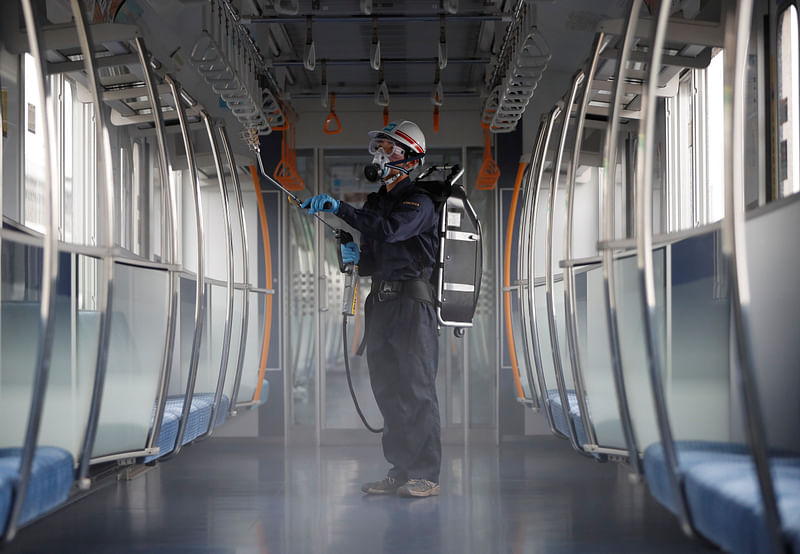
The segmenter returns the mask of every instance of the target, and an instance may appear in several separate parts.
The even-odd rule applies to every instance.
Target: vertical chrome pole
[[[537,215],[541,194],[541,185],[547,153],[554,126],[557,119],[562,112],[560,101],[550,111],[547,122],[547,129],[542,146],[539,162],[535,169],[534,187],[533,192],[534,196],[531,208],[531,224],[530,233],[531,241],[529,250],[530,254],[528,301],[529,305],[534,357],[542,403],[551,432],[556,435],[563,436],[555,427],[553,420],[542,363],[541,350],[538,335],[538,325],[535,306],[535,256],[536,246],[535,242],[536,232]]]
[[[573,234],[575,203],[575,182],[582,144],[585,119],[591,94],[591,89],[597,69],[600,54],[606,43],[606,34],[598,33],[592,50],[593,52],[579,109],[572,159],[568,167],[567,181],[566,218],[564,233],[564,259],[568,261],[573,258]],[[589,412],[581,358],[576,308],[575,267],[569,264],[564,270],[565,287],[564,294],[567,333],[572,369],[579,409],[589,445],[598,446],[596,434]]]
[[[651,40],[650,58],[645,92],[642,96],[642,118],[639,129],[637,174],[636,181],[637,193],[635,225],[639,283],[644,331],[651,385],[660,438],[667,468],[667,475],[677,506],[679,519],[684,532],[691,536],[694,532],[690,510],[684,488],[668,412],[668,406],[664,391],[662,362],[659,354],[658,319],[653,255],[652,200],[652,178],[655,137],[656,93],[669,17],[670,5],[665,2],[661,4]]]
[[[15,537],[26,496],[36,450],[49,374],[54,334],[54,317],[56,285],[58,273],[58,244],[56,216],[54,203],[60,191],[53,158],[56,152],[55,138],[51,131],[52,107],[47,102],[49,84],[45,78],[46,63],[41,50],[42,44],[39,24],[37,20],[38,11],[34,9],[32,0],[21,0],[26,29],[31,53],[36,63],[36,78],[39,90],[38,101],[41,107],[41,128],[45,137],[44,152],[45,182],[50,188],[44,204],[46,226],[43,250],[43,261],[39,326],[39,342],[36,357],[36,363],[32,387],[31,404],[22,449],[18,477],[15,487],[14,498],[6,526],[5,539],[8,543]]]
[[[178,220],[176,203],[178,192],[170,175],[167,157],[169,152],[166,141],[166,132],[162,114],[162,108],[159,94],[152,73],[150,56],[141,37],[136,37],[135,42],[145,81],[145,86],[150,102],[156,138],[159,150],[159,169],[166,194],[169,227],[167,231],[169,235],[167,258],[172,263],[177,262],[178,244]],[[169,300],[167,316],[167,329],[162,356],[162,367],[158,391],[158,395],[154,420],[147,443],[148,448],[152,448],[159,437],[172,369],[178,307],[177,281],[173,273],[169,274]],[[181,98],[177,97],[174,102],[181,103]]]
[[[563,108],[564,117],[559,140],[552,170],[551,185],[549,193],[546,228],[545,263],[545,286],[548,323],[557,387],[568,431],[568,437],[573,449],[584,454],[583,446],[578,443],[577,433],[571,418],[569,402],[564,375],[564,368],[562,362],[553,294],[554,271],[553,266],[553,238],[554,216],[557,204],[557,192],[563,154],[570,125],[571,115],[579,86],[585,82],[585,74],[583,68],[574,75],[568,97]],[[565,273],[570,268],[565,268]]]
[[[614,194],[617,148],[617,140],[619,133],[620,103],[622,99],[635,30],[642,2],[641,0],[632,0],[625,28],[623,46],[617,59],[614,78],[615,85],[611,100],[609,117],[610,121],[606,132],[603,162],[602,196],[603,200],[603,220],[601,240],[614,240],[613,200]],[[614,257],[612,248],[605,248],[602,253],[607,322],[609,335],[609,343],[622,426],[629,452],[629,462],[634,473],[639,475],[643,472],[635,433],[630,413],[623,373],[617,313],[616,294],[614,282]]]
[[[728,11],[725,23],[725,129],[731,131],[725,133],[725,216],[722,223],[723,249],[728,262],[731,279],[731,295],[735,329],[738,382],[744,405],[747,435],[754,461],[761,494],[770,546],[775,553],[788,551],[781,532],[781,522],[767,450],[765,426],[760,406],[749,334],[750,293],[745,232],[744,142],[746,99],[746,67],[752,16],[753,0],[737,0],[736,18]]]
[[[77,478],[80,488],[87,489],[91,484],[87,478],[89,463],[95,440],[102,403],[107,365],[110,329],[112,323],[113,285],[114,262],[111,256],[113,245],[114,181],[108,119],[102,103],[102,93],[94,51],[91,30],[86,20],[84,4],[81,0],[72,0],[70,2],[94,104],[96,133],[100,143],[99,157],[102,167],[102,173],[105,183],[101,188],[100,217],[103,226],[102,239],[103,245],[107,250],[102,260],[105,285],[100,287],[98,298],[98,310],[100,314],[98,349],[96,358],[95,375],[87,426],[78,467]]]
[[[197,274],[194,317],[195,327],[194,331],[189,364],[189,371],[177,436],[173,450],[159,459],[163,461],[169,460],[180,452],[187,424],[196,381],[199,362],[199,353],[204,323],[207,297],[205,283],[204,234],[202,200],[197,173],[197,168],[194,150],[184,108],[181,101],[181,92],[180,85],[168,74],[165,79],[171,90],[175,103],[183,138],[192,185],[196,222]]]
[[[226,310],[222,349],[217,385],[208,428],[198,439],[206,439],[212,435],[224,388],[228,365],[233,318],[234,286],[234,268],[232,232],[230,214],[230,205],[221,155],[214,131],[215,124],[208,113],[203,111],[201,115],[209,138],[218,179],[219,189],[222,207],[226,253],[226,262],[227,287]]]
[[[236,415],[236,406],[241,382],[246,346],[249,318],[249,290],[250,286],[249,273],[249,248],[242,191],[233,153],[225,126],[219,126],[219,132],[228,165],[231,170],[236,203],[238,207],[238,215],[241,232],[240,234],[243,263],[243,271],[244,293],[241,333],[241,337],[237,359],[236,376],[232,393],[229,412],[231,416]]]

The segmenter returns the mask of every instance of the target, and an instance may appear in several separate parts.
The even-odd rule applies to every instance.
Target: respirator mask
[[[391,139],[387,137],[375,137],[370,140],[368,148],[369,153],[373,155],[372,162],[364,167],[364,172],[365,178],[369,181],[374,182],[384,179],[389,175],[391,169],[396,169],[403,173],[408,174],[408,171],[396,164],[398,162],[404,162],[406,154],[404,148],[396,143]]]

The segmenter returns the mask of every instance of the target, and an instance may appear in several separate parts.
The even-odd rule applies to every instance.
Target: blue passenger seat
[[[678,441],[676,445],[680,468],[684,475],[686,493],[694,525],[701,534],[727,551],[737,553],[770,551],[759,487],[753,462],[747,445],[698,441]],[[800,458],[785,456],[772,456],[771,465],[785,536],[795,552],[800,552]],[[670,489],[663,449],[659,443],[646,448],[644,455],[644,469],[651,494],[671,511],[677,514],[677,503]]]
[[[172,395],[166,400],[160,433],[156,444],[160,449],[159,454],[145,457],[143,461],[146,463],[165,455],[173,450],[177,436],[183,405],[183,395]],[[182,445],[189,443],[208,430],[214,399],[214,393],[198,393],[193,396],[186,428],[183,439]],[[227,418],[230,402],[227,396],[223,395],[221,399],[215,422],[215,427],[223,425]]]
[[[60,448],[47,446],[37,448],[23,508],[18,525],[23,525],[50,511],[67,500],[74,478],[74,461],[70,453]],[[13,497],[13,489],[18,477],[22,448],[1,448],[0,453],[0,533],[4,533]]]
[[[568,423],[564,415],[562,402],[558,390],[548,390],[548,396],[550,403],[553,420],[554,425],[558,431],[568,436],[570,435]],[[569,410],[570,418],[575,426],[578,442],[582,446],[588,442],[584,426],[579,409],[577,396],[574,390],[567,390],[567,396],[569,404]]]

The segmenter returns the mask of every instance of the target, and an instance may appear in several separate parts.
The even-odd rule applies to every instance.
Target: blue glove
[[[308,199],[300,206],[304,209],[309,208],[309,214],[313,214],[319,212],[330,212],[336,214],[339,208],[339,201],[327,194],[319,194]],[[324,206],[328,202],[328,207]]]
[[[345,264],[354,263],[352,264],[357,265],[360,259],[360,255],[358,245],[352,241],[342,245],[341,244],[342,260]]]

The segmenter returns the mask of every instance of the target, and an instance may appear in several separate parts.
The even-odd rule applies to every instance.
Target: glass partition
[[[581,364],[591,423],[594,427],[597,440],[599,446],[622,449],[626,447],[620,419],[609,344],[609,336],[604,296],[603,268],[598,264],[575,271],[577,329],[581,358]]]
[[[568,393],[574,393],[575,389],[569,350],[569,344],[567,336],[564,295],[564,282],[562,274],[556,274],[553,285],[553,300],[557,335],[559,343],[559,351],[563,373],[564,382]]]
[[[140,267],[117,262],[115,266],[113,294],[113,307],[106,376],[97,434],[92,455],[94,457],[124,452],[141,450],[145,447],[152,420],[162,370],[163,352],[166,333],[170,273],[165,270]]]
[[[795,398],[800,387],[800,372],[797,367],[800,356],[800,341],[797,336],[800,295],[797,290],[797,277],[800,273],[800,258],[796,242],[800,232],[800,204],[794,196],[779,202],[775,202],[767,209],[746,221],[747,256],[746,263],[750,284],[751,296],[746,331],[749,335],[754,370],[769,447],[800,451],[800,444],[796,424],[800,417],[800,406]]]
[[[730,397],[731,311],[727,265],[723,258],[720,231],[714,231],[675,242],[669,246],[669,333],[664,385],[673,435],[675,439],[729,441],[731,437],[730,420],[731,408]]]
[[[203,335],[200,346],[200,352],[197,376],[195,385],[194,394],[214,394],[216,391],[223,351],[223,342],[227,309],[228,292],[225,285],[217,283],[211,283],[207,285],[208,297],[208,309],[206,313]]]
[[[83,444],[94,381],[99,332],[100,313],[80,307],[71,291],[76,290],[78,263],[97,272],[102,261],[62,251],[59,255],[59,277],[56,285],[54,337],[50,369],[38,445],[56,446],[67,450],[77,459]],[[2,280],[0,320],[0,417],[4,423],[0,427],[0,447],[22,447],[29,413],[39,340],[42,247],[19,244],[12,240],[2,239]]]
[[[233,314],[230,345],[223,393],[230,403],[233,401],[232,396],[238,368],[239,349],[242,340],[248,337],[242,337],[242,327],[244,304],[246,291],[242,289],[234,289]]]
[[[548,322],[545,285],[542,283],[534,286],[533,290],[536,325],[535,333],[537,333],[541,355],[541,369],[543,376],[546,389],[540,393],[546,398],[557,398],[558,394],[555,374],[553,354],[551,344]]]
[[[247,334],[241,381],[237,403],[249,402],[253,399],[258,383],[263,345],[266,304],[266,293],[248,290],[249,300],[249,305]],[[262,400],[266,399],[263,395]]]
[[[620,255],[614,259],[615,283],[621,362],[633,427],[640,453],[649,445],[660,441],[649,374],[647,353],[642,319],[643,315],[637,261],[634,255]],[[660,339],[662,360],[666,336],[665,285],[665,248],[661,247],[654,250],[654,267],[657,308],[659,316],[657,334]],[[668,367],[663,363],[662,368]]]
[[[175,398],[185,396],[188,381],[191,359],[191,354],[195,328],[195,307],[197,287],[196,277],[189,274],[180,274],[179,279],[179,302],[178,325],[176,336],[176,344],[173,356],[173,365],[168,392],[169,396]],[[203,359],[203,348],[208,341],[207,337],[208,321],[208,308],[204,309],[205,316],[200,348],[199,359]],[[206,294],[206,306],[210,303],[209,294]],[[199,391],[199,382],[195,388]]]

